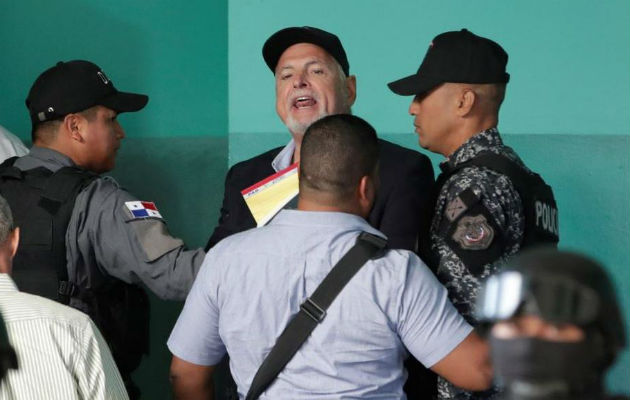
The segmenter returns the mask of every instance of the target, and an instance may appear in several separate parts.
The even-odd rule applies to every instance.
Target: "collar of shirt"
[[[33,146],[28,154],[16,160],[14,165],[21,170],[28,170],[42,166],[54,172],[63,167],[76,165],[69,157],[55,150],[43,147]]]
[[[4,293],[5,292],[18,292],[18,289],[11,277],[8,274],[4,273],[0,273],[0,292]]]
[[[371,226],[365,219],[357,215],[341,212],[308,211],[283,209],[272,219],[268,225],[286,225],[310,227],[330,227],[338,231],[341,226],[346,231],[363,231],[377,235],[386,238],[384,234]]]
[[[278,172],[288,167],[292,164],[293,155],[296,147],[294,139],[293,138],[280,152],[274,159],[271,164],[273,169]]]
[[[497,128],[490,128],[490,129],[483,131],[472,136],[445,160],[440,163],[440,167],[443,171],[447,168],[454,167],[459,164],[467,161],[475,157],[479,153],[493,147],[502,146],[503,142]]]

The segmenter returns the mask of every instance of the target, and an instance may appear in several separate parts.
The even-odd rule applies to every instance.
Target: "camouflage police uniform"
[[[484,167],[471,166],[463,169],[446,180],[437,197],[435,213],[431,228],[432,251],[438,259],[437,277],[448,290],[450,300],[469,323],[476,325],[473,308],[481,282],[496,271],[501,262],[518,251],[524,234],[525,220],[521,199],[515,187],[508,177]],[[439,166],[443,171],[474,158],[481,152],[488,151],[507,157],[526,169],[519,157],[510,147],[504,145],[497,129],[492,128],[475,135],[460,147]],[[442,379],[438,379],[438,399],[485,399],[496,398],[496,391],[492,389],[482,393],[470,393],[459,389]]]

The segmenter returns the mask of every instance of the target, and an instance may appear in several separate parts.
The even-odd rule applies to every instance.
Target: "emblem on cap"
[[[103,82],[106,86],[110,81],[109,79],[102,71],[98,71],[97,74],[99,77]]]

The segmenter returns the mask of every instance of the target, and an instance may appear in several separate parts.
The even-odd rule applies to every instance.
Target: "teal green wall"
[[[274,81],[261,56],[261,47],[267,37],[282,27],[309,25],[329,30],[340,37],[348,54],[351,73],[357,75],[358,95],[353,111],[373,124],[384,138],[415,149],[419,149],[407,109],[411,98],[395,96],[385,87],[387,82],[415,72],[432,38],[443,31],[465,28],[498,41],[510,55],[508,70],[512,76],[501,114],[500,128],[507,143],[516,149],[529,166],[541,173],[554,188],[560,209],[561,247],[585,251],[606,265],[614,277],[627,325],[630,314],[630,164],[630,2],[623,0],[490,1],[453,0],[445,2],[423,0],[379,1],[360,0],[305,2],[242,0],[229,2],[229,163],[233,164],[271,147],[286,143],[289,137],[274,110]],[[607,382],[611,390],[629,393],[630,359],[626,349],[608,376]],[[431,155],[435,168],[442,157]]]
[[[130,137],[225,136],[227,129],[227,70],[226,65],[227,43],[227,0],[214,1],[200,0],[177,1],[161,0],[54,0],[2,0],[0,8],[0,82],[2,90],[0,98],[0,124],[24,139],[30,138],[30,128],[24,102],[31,84],[42,71],[61,60],[88,59],[100,66],[120,90],[147,93],[151,99],[143,112],[131,116],[122,114],[121,119]]]
[[[387,88],[385,83],[416,71],[432,38],[440,32],[466,27],[476,33],[493,38],[502,44],[510,55],[508,70],[512,76],[502,114],[501,127],[504,132],[519,134],[588,134],[629,135],[630,85],[630,2],[623,0],[592,1],[586,0],[520,1],[485,0],[481,1],[455,0],[440,2],[424,0],[359,0],[304,2],[242,0],[229,2],[229,124],[231,133],[256,133],[285,132],[275,115],[273,99],[273,79],[261,56],[261,47],[267,37],[281,27],[311,25],[327,29],[339,35],[348,54],[351,72],[357,75],[358,95],[354,110],[355,114],[366,116],[379,132],[406,134],[410,132],[411,121],[407,114],[409,98],[394,96]]]
[[[30,141],[30,124],[24,102],[27,92],[37,75],[60,60],[87,59],[100,65],[119,89],[149,94],[150,100],[145,109],[137,113],[122,114],[119,118],[127,134],[118,155],[117,164],[112,174],[121,184],[141,199],[155,201],[168,223],[169,230],[175,235],[183,238],[189,247],[204,246],[218,216],[227,164],[227,0],[189,0],[180,2],[163,0],[54,0],[0,0],[0,123],[26,141]],[[162,301],[151,295],[151,333],[150,354],[133,375],[147,399],[171,399],[168,372],[171,356],[165,344],[181,308],[182,303]]]

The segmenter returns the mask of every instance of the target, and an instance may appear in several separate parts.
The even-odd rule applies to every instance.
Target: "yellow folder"
[[[241,192],[246,203],[256,222],[258,227],[263,226],[269,221],[289,202],[299,193],[298,168],[298,162],[278,172],[242,191]]]

